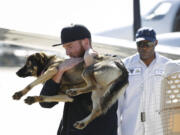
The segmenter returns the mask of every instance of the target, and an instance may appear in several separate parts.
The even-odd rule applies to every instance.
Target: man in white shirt
[[[124,97],[119,98],[119,104],[117,114],[118,112],[119,130],[119,135],[162,135],[163,133],[160,114],[160,105],[161,83],[162,78],[163,80],[163,75],[167,64],[170,60],[162,56],[155,52],[155,47],[157,46],[158,42],[156,38],[156,34],[154,30],[150,28],[145,27],[138,30],[136,34],[136,39],[137,49],[138,53],[125,59],[124,63],[129,73],[129,85],[125,92]]]

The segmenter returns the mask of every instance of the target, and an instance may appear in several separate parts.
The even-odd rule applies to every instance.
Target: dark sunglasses
[[[146,47],[151,47],[156,43],[152,42],[148,42],[140,41],[141,42],[136,42],[137,46],[137,47],[141,48]]]

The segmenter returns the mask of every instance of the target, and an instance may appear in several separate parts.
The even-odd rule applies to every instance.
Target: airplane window
[[[169,10],[171,6],[171,3],[165,2],[167,3],[162,3],[154,12],[155,15],[165,15]]]
[[[146,18],[147,20],[154,19],[160,19],[164,17],[168,12],[171,7],[171,3],[167,2],[163,2],[165,3],[161,3],[158,7],[157,5],[157,9],[156,7]]]

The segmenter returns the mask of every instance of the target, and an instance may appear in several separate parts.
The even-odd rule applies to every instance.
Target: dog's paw
[[[81,130],[85,128],[86,126],[86,124],[84,122],[78,121],[76,123],[75,122],[73,126],[78,129],[82,129]]]
[[[12,96],[14,100],[19,100],[23,95],[21,91],[19,92],[17,92]]]
[[[66,93],[67,95],[72,96],[76,96],[77,95],[77,91],[71,90],[72,89],[66,91]]]
[[[36,98],[32,96],[30,96],[28,97],[23,101],[27,104],[30,105],[36,102]]]

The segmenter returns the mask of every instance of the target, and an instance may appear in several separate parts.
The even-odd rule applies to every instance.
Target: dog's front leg
[[[67,95],[63,94],[59,95],[51,96],[31,96],[27,97],[24,101],[26,101],[24,102],[30,105],[37,102],[73,102],[73,98],[71,98]]]
[[[27,93],[35,86],[41,83],[43,83],[51,78],[56,74],[58,70],[55,68],[51,68],[53,69],[49,69],[43,74],[34,81],[27,86],[22,90],[18,92],[17,92],[13,95],[13,99],[19,100],[19,99]]]

